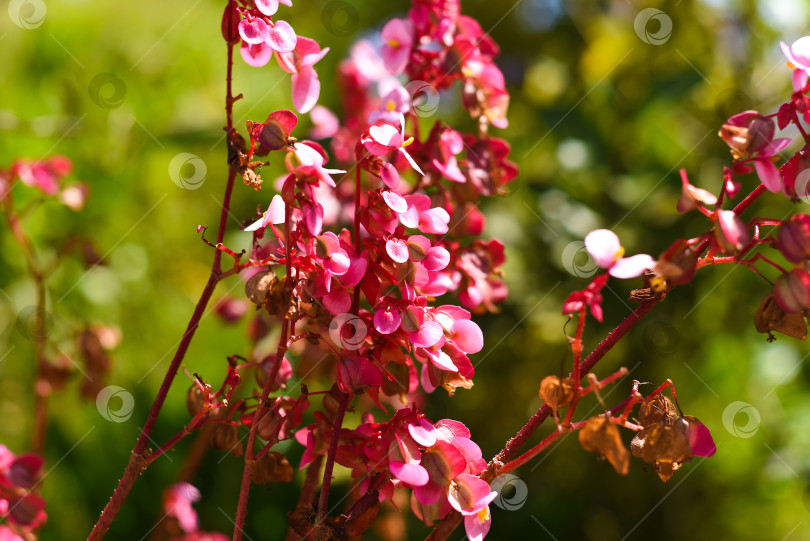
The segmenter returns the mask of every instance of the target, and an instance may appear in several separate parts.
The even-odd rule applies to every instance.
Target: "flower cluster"
[[[508,293],[500,272],[505,248],[499,241],[479,239],[485,222],[476,205],[481,197],[501,194],[517,174],[517,167],[508,160],[509,144],[488,134],[489,126],[505,127],[508,96],[500,70],[493,64],[498,48],[474,20],[461,14],[458,2],[415,2],[406,19],[392,19],[382,28],[380,46],[361,40],[339,67],[344,113],[341,118],[317,103],[320,88],[313,66],[327,52],[314,41],[294,34],[287,24],[274,19],[279,2],[231,3],[223,18],[223,34],[230,43],[241,43],[242,56],[250,65],[263,66],[273,54],[282,68],[292,74],[294,106],[300,114],[311,111],[312,139],[293,137],[299,116],[288,110],[273,111],[264,122],[250,122],[244,143],[233,133],[230,139],[244,182],[257,189],[263,186],[253,157],[282,152],[287,173],[275,182],[276,192],[259,218],[243,228],[254,233],[248,262],[228,249],[245,281],[248,299],[265,310],[251,318],[255,347],[247,366],[261,363],[265,392],[280,388],[294,374],[314,388],[324,377],[334,383],[328,391],[305,391],[301,399],[271,397],[257,426],[248,420],[256,408],[241,401],[227,409],[241,412],[216,430],[229,433],[221,447],[242,453],[231,428],[241,422],[270,444],[293,435],[306,447],[301,469],[321,455],[351,469],[357,476],[373,474],[375,485],[363,487],[390,497],[395,487],[413,490],[414,511],[428,524],[455,509],[467,517],[469,535],[480,539],[489,528],[488,504],[495,495],[478,475],[486,464],[463,424],[452,421],[429,422],[415,404],[441,386],[452,395],[458,387],[470,389],[475,372],[470,356],[483,349],[483,334],[471,314],[495,310]],[[464,105],[479,127],[477,134],[463,134],[437,120],[422,136],[425,99],[440,99],[439,91],[448,92],[458,80]],[[341,428],[336,456],[329,455],[330,443],[342,422],[341,397],[362,395],[386,413],[391,405],[395,412],[389,421],[364,423],[354,430]],[[292,354],[284,366],[262,341],[269,328],[268,317],[283,317],[290,322],[288,341],[279,346]],[[324,409],[312,411],[316,423],[295,432],[312,394],[324,394]],[[447,294],[455,295],[460,305],[434,301]],[[223,304],[223,316],[232,321],[240,316]],[[338,165],[330,166],[330,150]],[[314,139],[330,139],[328,146]],[[274,385],[270,379],[286,376]]]

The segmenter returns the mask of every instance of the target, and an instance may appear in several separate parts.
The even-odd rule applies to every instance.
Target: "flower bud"
[[[781,308],[787,312],[792,313],[802,312],[810,306],[810,275],[806,270],[795,268],[789,272],[780,276],[775,283],[775,294],[777,302]]]
[[[754,111],[746,111],[731,117],[721,128],[718,135],[730,146],[735,157],[739,157],[759,151],[772,140],[775,130],[774,121]]]
[[[732,210],[721,210],[717,212],[717,217],[714,226],[714,240],[719,251],[724,254],[734,254],[740,251],[749,242],[750,236],[746,225]]]
[[[777,246],[784,257],[792,262],[797,263],[810,258],[810,216],[803,214],[798,214],[791,217],[779,230],[777,240]]]

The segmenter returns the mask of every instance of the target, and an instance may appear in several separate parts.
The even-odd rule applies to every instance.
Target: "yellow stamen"
[[[406,147],[410,145],[414,142],[414,137],[409,137],[408,139],[403,142],[401,146],[404,147]]]
[[[398,40],[392,39],[390,41],[389,39],[387,43],[390,47],[395,48],[399,48],[400,44]]]
[[[620,247],[617,251],[614,257],[615,257],[615,261],[617,261],[623,257],[625,253],[625,249],[621,246]]]
[[[385,105],[387,110],[389,111],[393,111],[395,109],[396,105],[394,101],[392,100],[388,100]]]
[[[483,523],[489,520],[489,507],[487,506],[482,510],[478,512],[477,517],[480,522]]]

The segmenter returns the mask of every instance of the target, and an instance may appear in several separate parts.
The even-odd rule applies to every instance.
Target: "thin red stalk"
[[[264,407],[268,399],[271,388],[276,378],[286,351],[289,337],[294,331],[291,321],[285,313],[282,325],[275,361],[263,388],[261,397],[252,418],[244,460],[243,474],[234,526],[233,541],[241,541],[247,510],[247,503],[254,470],[256,462],[255,453],[255,442],[257,435],[257,428],[263,416],[266,412]],[[291,220],[292,210],[288,203],[285,207],[285,253],[286,273],[285,288],[288,292],[292,292],[293,287],[291,255]]]
[[[500,473],[500,467],[511,460],[517,452],[543,423],[551,413],[551,408],[545,403],[529,420],[514,437],[509,440],[501,451],[489,463],[485,471],[481,473],[481,478],[489,483]],[[586,358],[581,364],[581,369],[585,372],[590,371],[618,341],[644,317],[659,301],[649,301],[641,304],[616,327],[608,335]],[[430,541],[446,540],[462,522],[462,516],[457,512],[453,511],[440,522],[426,539]]]
[[[328,505],[328,500],[334,464],[342,426],[343,419],[349,402],[349,394],[341,392],[338,410],[335,415],[334,428],[328,452],[326,458],[322,487],[319,499],[317,518],[317,522],[321,522],[326,516]]]
[[[321,477],[320,472],[323,460],[323,455],[317,455],[309,465],[306,474],[304,483],[300,493],[298,502],[295,509],[291,514],[292,517],[307,507],[312,505],[315,497],[318,481]],[[299,540],[303,537],[299,534],[290,526],[288,530],[287,541],[295,541]]]
[[[117,515],[139,475],[144,471],[148,464],[145,456],[152,431],[170,388],[218,282],[221,269],[221,250],[215,250],[211,273],[198,301],[159,390],[146,421],[123,474],[110,500],[105,507],[89,536],[87,541],[95,541],[103,539]],[[230,168],[225,190],[217,234],[217,243],[221,243],[224,238],[236,172]],[[232,70],[233,44],[229,43],[227,49],[228,67],[226,81],[226,113],[228,126],[232,128],[233,104],[231,78]]]

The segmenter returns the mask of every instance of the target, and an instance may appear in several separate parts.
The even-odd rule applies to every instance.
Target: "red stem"
[[[529,420],[519,432],[507,442],[502,451],[492,459],[480,477],[489,483],[498,475],[503,464],[509,462],[547,418],[551,413],[551,408],[545,403]],[[660,301],[643,302],[615,328],[608,335],[586,358],[581,364],[581,369],[585,372],[590,371],[619,340],[631,329]],[[453,511],[438,524],[427,538],[427,540],[433,541],[446,540],[461,523],[463,517],[457,512]]]
[[[105,507],[89,536],[87,541],[96,541],[103,539],[117,515],[139,475],[144,471],[148,464],[145,454],[149,443],[150,437],[158,416],[181,363],[193,338],[201,319],[217,285],[221,271],[221,251],[215,249],[211,273],[198,301],[159,390],[142,431],[123,474],[110,500]],[[221,243],[224,238],[236,172],[230,168],[225,189],[217,234],[217,243]],[[228,43],[228,68],[226,82],[226,113],[228,126],[232,128],[233,101],[231,81],[233,49],[233,44]]]
[[[318,506],[317,523],[322,522],[326,516],[328,504],[328,500],[334,464],[342,426],[343,419],[349,402],[349,394],[345,393],[340,393],[340,399],[338,409],[335,416],[334,428],[325,464],[323,480]]]
[[[292,323],[285,312],[280,334],[275,361],[263,388],[261,397],[252,418],[244,460],[243,474],[234,526],[233,541],[241,541],[243,534],[243,529],[247,511],[247,503],[254,470],[256,462],[255,447],[255,442],[257,435],[257,428],[263,416],[268,413],[264,407],[267,402],[271,388],[275,381],[283,358],[286,353],[289,336],[294,331]],[[293,284],[292,273],[291,242],[291,221],[292,209],[289,204],[285,204],[285,251],[286,273],[285,287],[287,291],[292,292]]]

